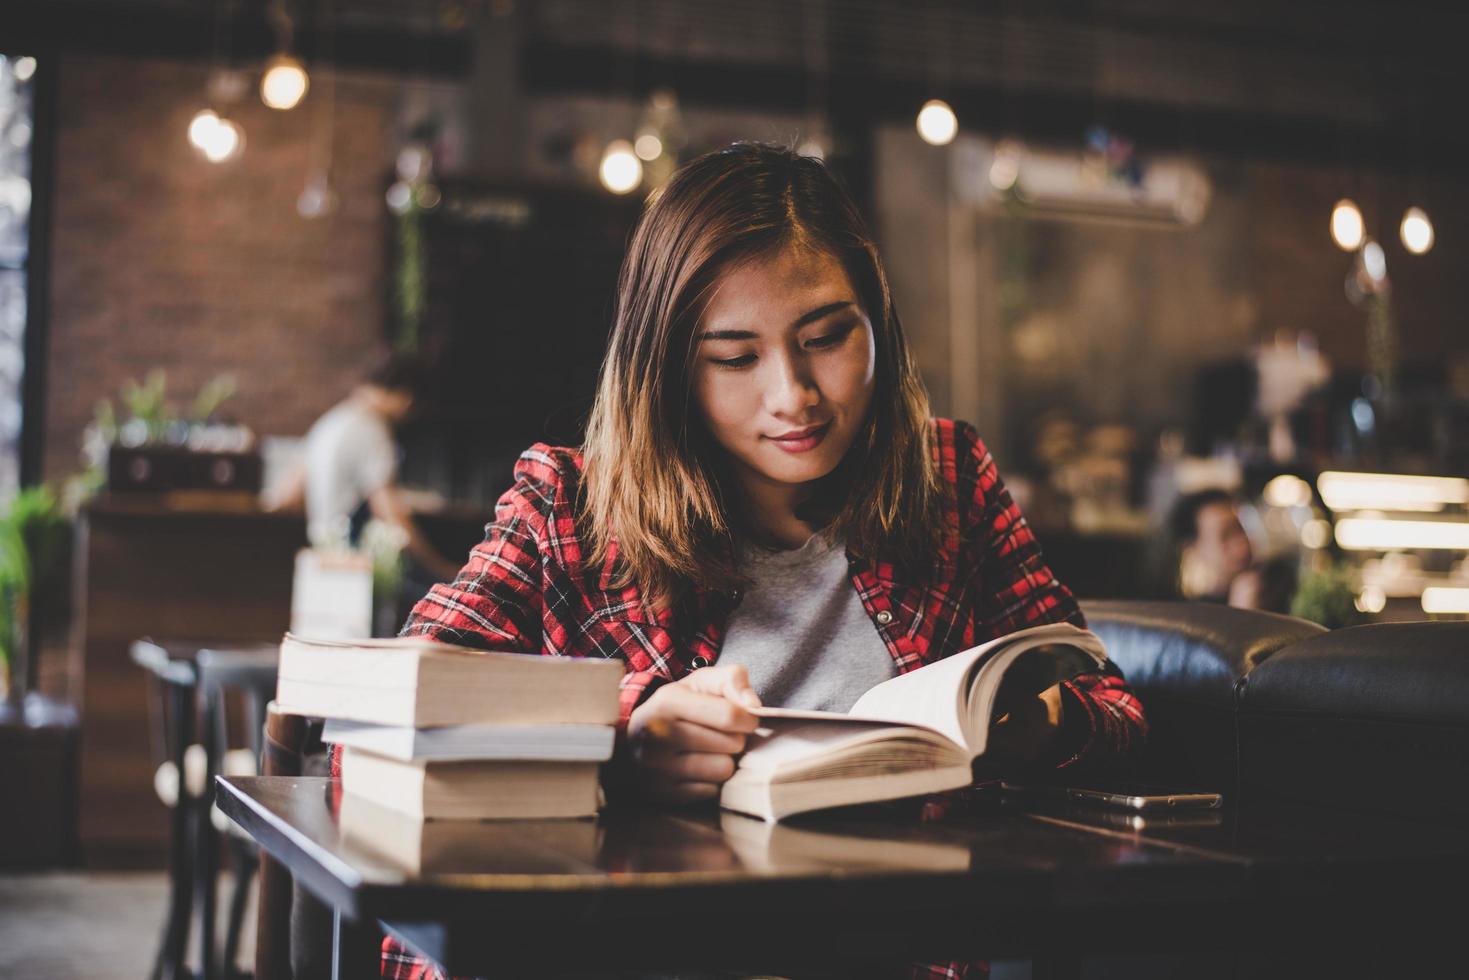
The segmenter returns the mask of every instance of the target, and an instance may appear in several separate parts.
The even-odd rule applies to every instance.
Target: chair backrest
[[[1469,818],[1469,621],[1377,624],[1341,629],[1294,644],[1268,660],[1244,679],[1239,716],[1243,789],[1247,799],[1311,804],[1461,823]]]
[[[1138,768],[1141,777],[1180,786],[1232,793],[1238,791],[1237,688],[1243,678],[1286,646],[1325,633],[1319,625],[1286,616],[1199,602],[1108,600],[1081,603],[1089,625],[1103,640],[1111,657],[1142,701],[1151,731]]]

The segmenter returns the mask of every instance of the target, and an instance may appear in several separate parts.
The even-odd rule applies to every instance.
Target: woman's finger
[[[668,720],[667,730],[660,741],[664,746],[681,751],[718,753],[734,755],[744,751],[747,736],[743,733],[722,731],[682,719]]]
[[[679,781],[722,783],[731,777],[736,767],[733,757],[728,754],[709,752],[687,752],[671,750],[661,746],[652,746],[645,751],[641,760],[644,766]]]
[[[752,733],[758,726],[760,719],[746,708],[720,695],[707,693],[688,687],[674,685],[664,689],[669,692],[666,699],[669,712],[678,718],[721,731],[736,733]]]
[[[696,670],[686,676],[680,683],[693,690],[708,694],[717,695],[748,708],[761,707],[761,701],[750,684],[747,668],[742,664],[725,665],[716,665]]]

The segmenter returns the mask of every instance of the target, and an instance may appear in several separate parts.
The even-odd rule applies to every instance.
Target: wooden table
[[[488,822],[465,826],[424,848],[439,850],[417,871],[352,833],[335,779],[263,777],[221,780],[220,807],[337,912],[338,954],[352,942],[352,922],[374,922],[458,974],[547,975],[548,969],[680,969],[723,966],[780,972],[815,967],[855,976],[907,960],[1033,957],[1033,977],[1078,976],[1084,955],[1206,950],[1224,954],[1238,976],[1318,976],[1328,963],[1336,976],[1393,975],[1394,969],[1441,967],[1440,956],[1456,956],[1463,900],[1443,896],[1469,872],[1469,848],[1459,830],[1284,806],[1229,815],[1206,826],[1157,820],[1141,827],[1086,811],[1035,812],[998,797],[933,821],[894,807],[828,811],[774,826],[715,810],[608,809],[595,821]]]
[[[1136,947],[1138,937],[1118,926],[1140,913],[1164,927],[1141,942],[1149,949],[1205,945],[1242,910],[1248,883],[1244,861],[1139,841],[1125,841],[1003,812],[930,822],[900,822],[865,810],[819,815],[777,826],[714,810],[607,809],[598,820],[478,823],[419,874],[343,829],[336,781],[318,778],[221,779],[220,807],[337,912],[341,936],[352,920],[376,922],[458,974],[516,975],[554,962],[558,967],[652,969],[724,966],[791,970],[931,958],[1038,955],[1070,962],[1073,952]]]

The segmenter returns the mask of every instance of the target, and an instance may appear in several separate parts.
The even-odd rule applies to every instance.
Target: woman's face
[[[863,426],[874,390],[875,347],[871,323],[841,262],[827,253],[791,247],[780,254],[734,266],[719,277],[696,330],[692,382],[695,403],[715,441],[728,453],[744,485],[799,486],[827,475],[835,468]]]

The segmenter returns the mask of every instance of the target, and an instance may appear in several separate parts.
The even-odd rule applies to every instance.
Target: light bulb
[[[634,147],[637,156],[644,161],[654,161],[663,153],[663,145],[661,140],[655,133],[647,132],[637,137]]]
[[[1412,254],[1421,255],[1430,250],[1434,243],[1434,229],[1424,209],[1414,206],[1408,208],[1404,214],[1400,228],[1401,239],[1406,249]]]
[[[628,141],[619,139],[608,144],[600,163],[599,174],[601,182],[606,189],[617,194],[626,194],[638,187],[642,180],[643,172],[642,164]]]
[[[243,148],[244,134],[239,125],[233,121],[223,117],[216,117],[212,126],[205,122],[199,149],[210,162],[221,163],[237,157]],[[191,125],[191,137],[195,128]]]
[[[309,79],[300,62],[287,54],[279,54],[268,63],[261,82],[261,98],[267,106],[280,110],[288,110],[295,107],[302,100],[309,86]]]
[[[319,173],[310,178],[298,197],[296,205],[298,213],[304,218],[313,219],[325,216],[335,210],[337,199],[325,173]]]
[[[1375,283],[1381,283],[1387,277],[1385,254],[1380,244],[1374,240],[1369,239],[1362,248],[1362,265],[1368,276]]]
[[[988,177],[991,184],[997,191],[1007,191],[1015,185],[1018,179],[1020,167],[1020,149],[1013,141],[1007,140],[997,144]]]
[[[406,214],[411,208],[413,201],[412,189],[409,184],[400,180],[392,184],[388,189],[385,195],[385,199],[389,208],[394,214],[401,215]]]
[[[24,82],[28,80],[34,75],[37,65],[36,58],[29,56],[21,56],[14,61],[13,72],[14,76],[17,81]]]
[[[1364,237],[1364,224],[1362,215],[1356,204],[1349,199],[1341,199],[1334,207],[1331,218],[1331,235],[1337,246],[1346,251],[1353,251],[1361,245]]]
[[[213,110],[207,108],[198,112],[192,119],[188,128],[188,139],[195,148],[203,152],[209,143],[214,131],[219,126],[219,118]]]
[[[920,136],[927,142],[933,145],[945,145],[952,141],[957,133],[958,125],[957,119],[951,107],[943,100],[930,100],[924,104],[917,116],[916,124]]]

